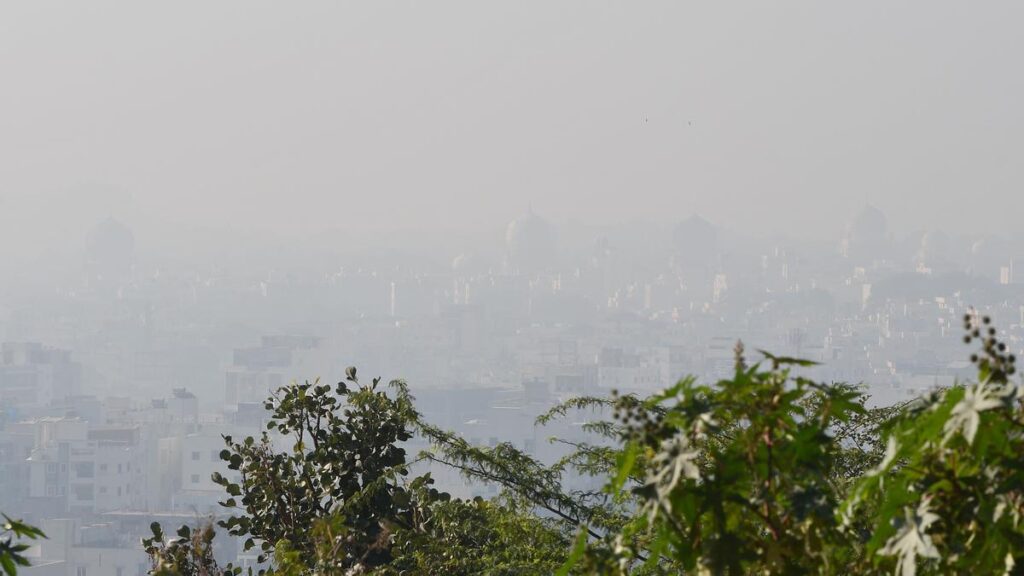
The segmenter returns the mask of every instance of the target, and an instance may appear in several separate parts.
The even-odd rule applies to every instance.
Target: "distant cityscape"
[[[961,338],[961,317],[973,308],[993,318],[1013,353],[1024,353],[1024,271],[1015,274],[1015,262],[1024,262],[1024,245],[994,236],[893,232],[881,210],[866,205],[830,245],[745,238],[692,214],[671,226],[589,228],[568,233],[531,209],[508,224],[502,248],[451,255],[449,267],[400,257],[287,273],[250,267],[247,271],[169,270],[137,256],[133,230],[112,218],[99,222],[84,241],[82,271],[31,306],[0,301],[0,511],[34,521],[50,536],[35,549],[38,561],[25,574],[144,575],[150,566],[138,542],[154,519],[170,526],[217,514],[223,491],[209,479],[214,472],[229,474],[219,456],[224,435],[259,434],[265,425],[264,398],[289,381],[319,378],[334,382],[353,364],[366,375],[405,379],[426,419],[482,445],[508,442],[545,461],[562,453],[548,437],[583,437],[581,416],[539,429],[534,418],[559,401],[578,395],[649,394],[690,373],[710,383],[732,373],[736,343],[742,341],[751,362],[764,350],[820,362],[806,371],[817,378],[863,384],[875,405],[898,403],[972,373]],[[494,495],[493,487],[467,484],[451,473],[438,481],[457,495]],[[226,558],[254,563],[225,539],[217,552]]]

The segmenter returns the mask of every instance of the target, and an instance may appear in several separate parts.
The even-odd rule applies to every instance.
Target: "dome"
[[[889,252],[889,241],[886,217],[880,210],[870,205],[865,205],[847,228],[842,244],[844,253],[849,257],[867,262],[879,258],[885,258]]]
[[[716,241],[717,237],[717,231],[713,225],[699,215],[694,214],[687,219],[678,223],[673,230],[673,237],[677,243],[685,240]]]
[[[134,251],[134,236],[130,229],[112,218],[107,218],[96,225],[89,233],[86,238],[86,256],[88,265],[95,272],[104,275],[127,273],[131,269]]]
[[[673,230],[673,242],[675,261],[682,266],[695,266],[704,267],[713,266],[717,259],[717,230],[710,222],[695,214],[677,224]]]
[[[848,234],[852,240],[868,240],[882,238],[886,237],[888,232],[887,227],[887,220],[884,214],[874,206],[866,205],[855,218],[849,227]]]
[[[924,260],[933,259],[942,259],[949,258],[953,248],[952,246],[953,242],[948,235],[941,231],[929,231],[922,236],[919,249],[919,254]]]
[[[555,245],[553,229],[548,222],[530,210],[527,214],[511,222],[506,229],[506,246],[509,258],[514,267],[520,270],[536,270],[542,268],[550,263],[554,254]]]
[[[465,253],[457,256],[452,260],[451,267],[454,272],[463,273],[475,273],[483,270],[483,260],[477,253]]]
[[[976,273],[994,278],[998,278],[1000,267],[1009,267],[1014,259],[1015,251],[1012,244],[1005,239],[997,236],[986,236],[973,243],[969,259],[972,270]]]
[[[987,257],[985,256],[1004,258],[1008,257],[1013,252],[1011,243],[1002,237],[996,236],[986,236],[973,243],[971,247],[971,255],[974,257]]]

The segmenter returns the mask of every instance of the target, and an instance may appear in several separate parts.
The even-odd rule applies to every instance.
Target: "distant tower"
[[[112,218],[107,218],[96,225],[88,234],[86,240],[86,263],[87,271],[93,276],[105,279],[121,279],[130,275],[134,261],[134,251],[135,243],[134,236],[130,229]]]
[[[555,249],[554,231],[548,222],[536,214],[531,209],[524,215],[512,221],[506,229],[506,247],[508,260],[513,270],[517,273],[524,274],[535,273],[548,268],[554,263]]]

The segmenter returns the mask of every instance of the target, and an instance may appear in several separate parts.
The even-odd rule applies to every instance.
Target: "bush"
[[[220,526],[259,550],[274,574],[569,574],[738,574],[963,573],[1024,573],[1024,389],[1015,379],[1015,360],[985,317],[966,316],[967,343],[978,343],[978,381],[936,391],[907,405],[868,409],[864,393],[854,385],[817,383],[798,374],[810,362],[764,354],[764,361],[748,366],[738,345],[734,377],[708,386],[688,377],[654,397],[575,398],[552,408],[538,424],[588,409],[599,416],[585,425],[595,436],[593,443],[565,442],[570,454],[547,467],[506,443],[486,449],[421,421],[403,382],[393,382],[389,392],[359,383],[352,368],[347,381],[333,388],[313,383],[285,387],[267,402],[271,429],[295,439],[291,452],[274,453],[269,436],[236,442],[229,438],[222,456],[243,478],[238,484],[215,476],[230,496],[222,504],[237,512]],[[207,553],[212,531],[179,531],[179,538],[166,543],[158,525],[147,545],[157,572],[180,574],[239,573],[235,566],[219,570]],[[459,501],[435,489],[429,475],[408,479],[410,464],[425,459],[460,470],[467,478],[499,484],[504,491],[498,500]],[[603,491],[569,491],[562,488],[568,472],[603,480]],[[433,449],[408,462],[402,443],[416,433],[430,440]]]

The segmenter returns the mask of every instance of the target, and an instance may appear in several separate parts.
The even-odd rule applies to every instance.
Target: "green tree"
[[[747,366],[740,358],[733,378],[707,387],[688,377],[662,393],[648,399],[620,398],[616,404],[622,447],[606,489],[613,496],[630,487],[638,507],[634,516],[617,533],[608,535],[603,543],[591,544],[582,564],[590,571],[605,573],[650,572],[690,572],[722,574],[831,572],[844,564],[850,551],[836,516],[843,444],[836,439],[836,428],[865,413],[860,392],[848,386],[819,384],[791,372],[809,362],[765,354],[767,366]]]
[[[988,319],[969,314],[964,318],[967,343],[979,342],[982,350],[971,356],[979,371],[978,381],[940,390],[919,399],[899,414],[887,431],[885,457],[876,467],[866,472],[844,504],[843,517],[849,519],[868,509],[871,525],[863,571],[878,569],[906,576],[918,573],[941,574],[974,572],[979,574],[1020,573],[1024,562],[1024,461],[1020,458],[1024,451],[1024,390],[1015,375],[1015,357],[1007,351]]]
[[[153,536],[142,540],[143,547],[154,563],[151,573],[160,576],[192,575],[203,576],[212,576],[225,573],[218,565],[213,552],[214,527],[209,523],[203,524],[194,529],[184,525],[178,529],[177,538],[168,538],[164,533],[159,523],[154,522],[150,526]]]
[[[258,560],[277,574],[441,573],[474,575],[485,566],[503,567],[498,573],[517,574],[534,573],[561,562],[568,547],[567,533],[528,512],[521,501],[490,502],[457,500],[435,489],[429,473],[410,479],[410,469],[419,459],[409,460],[403,445],[421,425],[405,383],[396,380],[384,387],[377,378],[368,386],[359,383],[354,367],[349,369],[346,380],[333,387],[316,383],[291,384],[277,391],[264,405],[271,415],[266,429],[259,438],[248,437],[240,441],[227,436],[221,457],[237,475],[236,481],[215,473],[213,480],[224,487],[227,497],[221,503],[232,515],[218,523],[229,535],[242,539],[244,550],[258,550]],[[167,541],[160,526],[153,525],[153,536],[145,542],[154,564],[154,573],[195,574],[240,573],[238,566],[217,567],[210,552],[213,530],[181,528],[178,539]],[[277,452],[271,432],[290,440],[291,450]]]
[[[799,375],[810,362],[764,354],[765,361],[748,367],[739,348],[733,377],[707,386],[690,377],[651,397],[574,398],[554,407],[537,420],[540,425],[573,412],[592,411],[590,443],[553,439],[569,448],[567,456],[548,467],[508,443],[483,448],[422,421],[403,383],[360,385],[352,368],[347,381],[334,388],[313,383],[285,387],[266,403],[271,415],[269,429],[292,439],[292,450],[276,453],[269,434],[228,444],[222,456],[242,480],[217,479],[229,494],[223,504],[236,512],[221,525],[259,551],[276,574],[569,574],[707,574],[986,573],[1024,574],[1024,388],[1015,377],[1016,361],[987,318],[966,317],[967,343],[979,342],[977,382],[958,384],[903,405],[870,409],[861,388],[845,384],[822,384]],[[147,543],[157,574],[237,574],[237,567],[218,568],[211,555],[212,530],[183,530],[169,542],[157,526]],[[435,489],[429,473],[410,479],[410,467],[422,460],[453,467],[468,478],[504,487],[501,499],[461,501]],[[433,447],[410,461],[401,445],[415,434],[428,440]],[[600,490],[566,490],[568,474],[589,476],[605,486]]]
[[[39,529],[18,520],[13,519],[3,514],[3,523],[0,529],[0,570],[8,576],[16,576],[18,566],[30,566],[29,560],[24,555],[30,546],[24,539],[33,540],[40,538],[45,538],[45,534]]]
[[[264,405],[271,414],[268,428],[294,441],[291,451],[275,452],[271,435],[266,430],[258,440],[250,437],[238,442],[226,436],[227,448],[220,452],[229,469],[240,473],[239,483],[217,474],[213,481],[223,486],[229,497],[221,505],[237,512],[220,523],[230,534],[244,539],[244,549],[260,548],[260,561],[268,561],[277,543],[285,540],[293,550],[308,551],[316,521],[335,515],[343,518],[342,544],[332,562],[345,569],[358,565],[370,568],[391,562],[389,536],[397,529],[415,527],[422,503],[414,501],[401,479],[409,474],[405,451],[399,444],[412,438],[410,424],[415,418],[412,403],[403,382],[390,383],[395,396],[389,396],[376,379],[369,387],[360,385],[352,368],[347,381],[333,387],[316,383],[292,384],[281,389]]]

